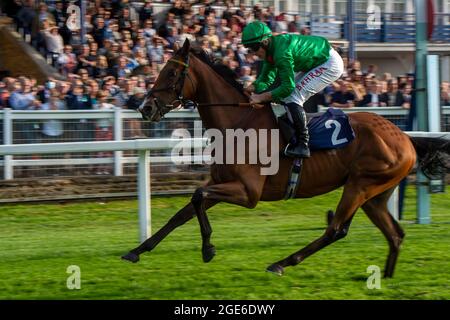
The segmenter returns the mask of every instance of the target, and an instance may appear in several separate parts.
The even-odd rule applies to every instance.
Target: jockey
[[[295,145],[288,144],[285,151],[285,155],[293,157],[301,157],[306,158],[311,155],[308,146],[309,138],[306,115],[303,105],[310,97],[319,92],[339,78],[342,74],[344,69],[343,61],[339,54],[333,49],[328,40],[322,37],[293,34],[281,34],[273,36],[271,30],[265,23],[258,21],[253,21],[245,27],[242,34],[242,41],[243,45],[264,61],[260,74],[254,83],[245,89],[250,96],[250,103],[257,104],[269,101],[281,102],[289,111],[294,122],[296,141]],[[281,82],[280,86],[270,91],[268,89],[274,81],[277,74],[279,75]]]

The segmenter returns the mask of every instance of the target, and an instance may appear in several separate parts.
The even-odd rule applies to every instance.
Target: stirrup
[[[290,146],[291,148],[291,142],[290,144],[289,142],[285,148],[284,153],[285,156],[297,158],[308,158],[310,157],[310,153],[309,149],[302,148],[300,147],[303,152],[297,153],[295,152],[296,150],[299,146],[294,146],[292,150],[289,150]]]

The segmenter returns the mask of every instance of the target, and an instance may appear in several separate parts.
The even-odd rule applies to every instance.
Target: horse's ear
[[[180,52],[182,56],[184,56],[188,55],[190,47],[190,43],[188,39],[186,38],[184,42],[182,49],[181,47],[181,52]]]
[[[173,45],[173,49],[175,53],[176,52],[180,49],[180,46],[177,40]]]

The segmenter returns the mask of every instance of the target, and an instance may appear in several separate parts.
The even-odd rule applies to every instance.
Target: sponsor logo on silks
[[[320,77],[323,73],[325,71],[329,69],[325,67],[320,67],[310,72],[304,77],[300,83],[295,86],[299,89],[299,90],[312,80],[314,78]]]

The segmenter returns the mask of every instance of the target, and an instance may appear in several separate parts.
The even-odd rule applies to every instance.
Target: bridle
[[[164,87],[155,89],[151,89],[146,93],[145,99],[153,98],[153,102],[156,104],[157,110],[161,115],[165,114],[165,110],[170,111],[176,105],[177,105],[176,109],[181,108],[186,102],[183,96],[183,89],[186,77],[190,80],[193,86],[193,80],[188,76],[189,60],[189,54],[186,62],[181,61],[173,58],[167,61],[179,64],[183,66],[183,68],[180,78],[171,85]],[[158,98],[153,94],[157,92],[168,91],[168,90],[175,91],[177,98],[170,103],[162,106],[158,103]]]
[[[167,61],[182,65],[183,67],[182,73],[178,80],[171,85],[164,87],[155,89],[151,89],[146,93],[145,99],[153,98],[153,101],[156,106],[157,110],[154,112],[159,112],[161,117],[167,112],[177,109],[182,108],[188,102],[192,105],[197,108],[200,106],[208,107],[217,106],[228,106],[237,107],[241,106],[241,103],[203,103],[199,104],[194,101],[190,100],[186,100],[183,95],[183,90],[186,78],[188,78],[190,81],[194,89],[194,83],[188,73],[189,63],[189,56],[188,54],[186,62],[181,61],[173,58]],[[171,90],[176,92],[177,98],[170,103],[162,106],[159,104],[158,99],[153,93],[165,91]],[[174,108],[175,104],[177,106]]]

